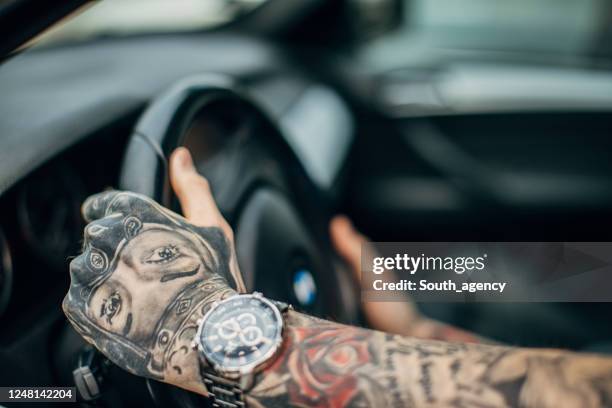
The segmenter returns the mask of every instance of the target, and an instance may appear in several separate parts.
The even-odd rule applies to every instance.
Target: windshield
[[[208,29],[230,22],[263,4],[267,0],[110,0],[104,0],[89,7],[66,19],[37,39],[37,43],[49,43],[74,40],[79,40],[102,35],[121,35],[154,32],[172,32]]]
[[[453,48],[475,48],[504,51],[537,51],[571,53],[575,54],[588,53],[602,47],[610,48],[610,43],[606,39],[610,32],[612,23],[612,3],[608,0],[449,0],[406,0],[406,17],[407,23],[402,34],[416,38],[431,45]]]
[[[612,49],[612,1],[605,0],[403,0],[404,19],[400,29],[384,36],[385,48],[389,48],[390,57],[398,57],[397,47],[418,46],[433,48],[543,53],[566,54],[574,57],[584,55],[610,56]],[[154,32],[186,31],[207,29],[228,23],[253,10],[268,0],[104,0],[65,20],[39,38],[37,43],[44,43],[82,39],[103,35],[121,35]],[[358,3],[371,0],[346,0],[350,3]]]
[[[513,55],[541,60],[564,61],[568,63],[607,66],[612,53],[612,1],[605,0],[403,0],[403,21],[394,31],[373,39],[360,53],[368,63],[378,67],[402,66],[408,63],[418,63],[434,55],[451,57],[455,60],[477,53],[486,54],[494,58]]]

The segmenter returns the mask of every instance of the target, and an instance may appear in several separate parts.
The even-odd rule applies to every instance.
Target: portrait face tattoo
[[[215,271],[218,263],[212,248],[207,241],[196,238],[192,232],[171,230],[164,226],[156,225],[147,225],[135,236],[124,245],[118,256],[113,273],[90,294],[87,306],[88,317],[98,325],[106,330],[120,334],[137,343],[147,339],[150,335],[151,328],[149,324],[151,320],[158,321],[164,312],[166,306],[182,292],[184,288],[203,280]],[[136,292],[129,290],[126,286],[141,288]],[[146,313],[137,313],[133,311],[146,311]]]
[[[192,357],[189,345],[197,328],[197,320],[202,317],[213,300],[231,295],[234,291],[227,284],[236,288],[242,285],[235,263],[230,260],[233,255],[230,244],[220,228],[194,226],[182,217],[162,207],[148,198],[134,193],[111,191],[92,196],[83,204],[83,215],[89,223],[85,229],[83,252],[70,263],[71,285],[63,304],[64,311],[78,332],[111,359],[135,374],[170,381],[175,377],[182,377],[180,383],[189,386],[189,380],[197,377],[197,359]]]

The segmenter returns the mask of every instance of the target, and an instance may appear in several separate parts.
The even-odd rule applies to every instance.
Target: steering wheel
[[[260,291],[268,297],[285,301],[308,313],[348,322],[356,321],[358,295],[346,297],[346,283],[334,257],[327,230],[330,213],[324,194],[310,180],[300,162],[283,137],[279,127],[231,78],[215,75],[202,75],[180,81],[152,102],[141,116],[129,141],[121,171],[120,188],[144,194],[178,212],[179,208],[168,181],[167,158],[175,148],[182,145],[191,151],[197,168],[208,180],[219,208],[234,230],[237,256],[247,289]],[[159,403],[186,406],[193,405],[181,390],[150,381],[148,385],[153,396]]]

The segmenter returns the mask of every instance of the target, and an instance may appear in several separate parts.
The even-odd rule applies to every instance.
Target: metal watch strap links
[[[244,390],[241,389],[238,382],[214,374],[207,370],[202,373],[204,378],[204,382],[208,392],[208,395],[214,408],[228,408],[247,407],[244,398]],[[283,314],[293,308],[290,304],[283,302],[269,299],[279,310]]]
[[[213,374],[209,372],[204,372],[203,375],[206,388],[213,407],[218,408],[230,408],[245,407],[244,397],[243,392],[238,385],[238,383]]]
[[[275,300],[269,299],[279,310],[281,314],[283,314],[289,310],[291,310],[293,309],[292,305],[284,302]]]

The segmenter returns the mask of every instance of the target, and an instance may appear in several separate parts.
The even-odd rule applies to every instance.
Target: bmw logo
[[[315,302],[317,293],[316,284],[313,277],[312,273],[306,269],[302,268],[297,271],[294,276],[293,281],[293,288],[295,296],[297,300],[301,306],[311,306]]]

